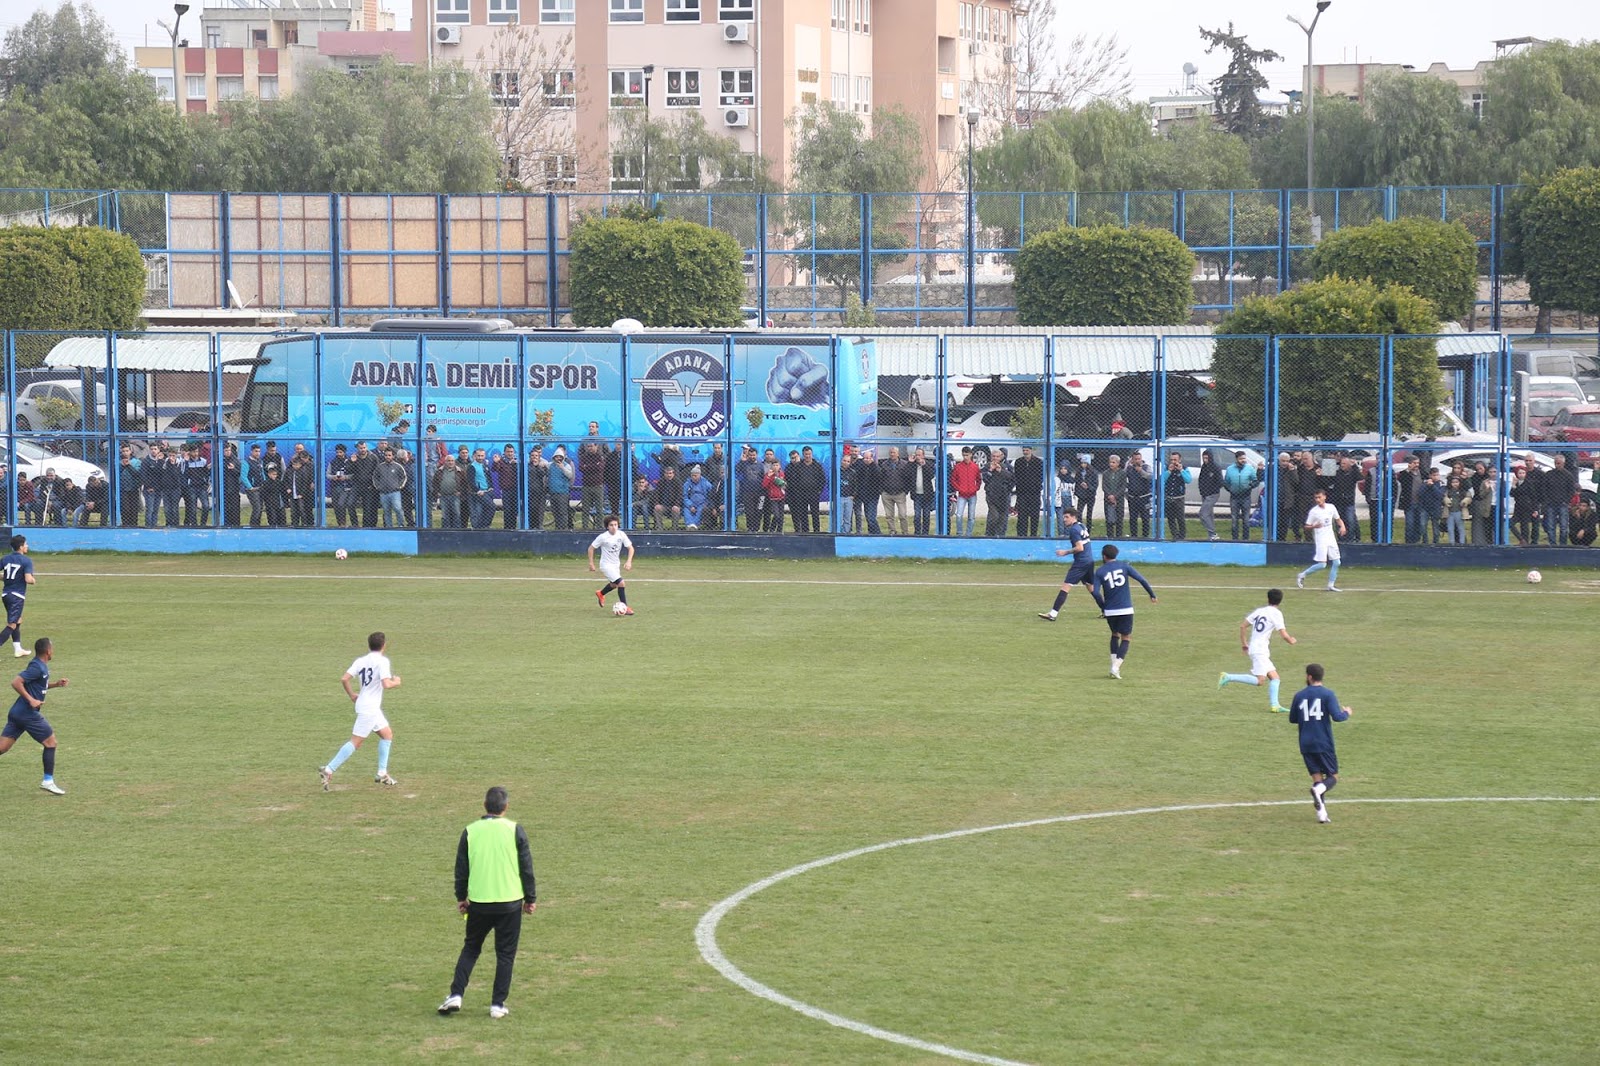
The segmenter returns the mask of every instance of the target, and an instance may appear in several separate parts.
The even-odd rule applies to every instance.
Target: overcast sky
[[[1439,60],[1459,69],[1494,56],[1494,40],[1528,36],[1579,40],[1600,35],[1600,5],[1593,0],[1453,0],[1448,4],[1418,0],[1335,0],[1316,29],[1317,62],[1363,61],[1408,63],[1420,68]],[[1136,99],[1179,89],[1185,61],[1198,65],[1202,82],[1219,74],[1227,64],[1220,52],[1206,55],[1196,29],[1202,21],[1209,28],[1223,28],[1229,21],[1257,47],[1270,48],[1289,58],[1266,68],[1275,91],[1298,86],[1305,49],[1304,33],[1285,19],[1293,12],[1309,23],[1316,0],[1229,0],[1200,4],[1190,0],[1137,0],[1121,3],[1088,3],[1081,0],[1058,0],[1063,47],[1074,33],[1115,34],[1128,49]],[[166,34],[155,25],[155,19],[171,14],[167,0],[98,0],[92,5],[112,24],[124,46],[167,43]],[[0,32],[21,22],[38,4],[30,0],[4,0],[0,5]],[[409,23],[410,7],[388,2],[402,26]],[[185,28],[198,27],[193,10],[185,19]],[[205,1],[190,0],[197,10]]]

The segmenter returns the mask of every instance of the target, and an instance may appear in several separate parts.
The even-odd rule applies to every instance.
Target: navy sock
[[[44,747],[42,750],[44,777],[47,779],[52,778],[55,765],[56,747]]]
[[[1062,608],[1068,597],[1067,591],[1063,590],[1058,593],[1053,605],[1052,610],[1058,612]]]
[[[1120,641],[1120,649],[1116,653],[1120,659],[1126,659],[1129,650],[1130,642],[1125,639]]]
[[[1115,635],[1111,635],[1109,643],[1109,652],[1114,657],[1119,656],[1120,639]]]
[[[616,588],[620,602],[626,605],[627,603],[627,596],[625,586],[619,585]]]
[[[1325,792],[1331,792],[1337,783],[1337,779],[1335,775],[1325,775],[1322,782]]]
[[[599,591],[602,596],[608,594],[616,588],[615,584],[609,582]]]

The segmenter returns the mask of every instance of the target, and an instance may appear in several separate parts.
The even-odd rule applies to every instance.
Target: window
[[[218,99],[223,101],[239,99],[243,97],[243,77],[218,77],[216,80]]]
[[[640,155],[619,153],[612,156],[612,165],[611,188],[615,191],[638,191],[642,189],[643,160]]]
[[[701,72],[697,69],[669,69],[665,72],[666,82],[666,107],[671,108],[697,108],[701,106]]]
[[[576,188],[577,180],[577,157],[572,155],[547,155],[542,160],[546,191],[570,190]]]
[[[848,107],[849,79],[847,75],[834,73],[831,77],[831,92],[830,99],[834,106],[843,109]]]
[[[718,0],[719,20],[723,22],[738,21],[753,21],[754,0]]]
[[[848,26],[848,5],[851,0],[832,0],[831,7],[830,28],[837,30],[845,30]]]
[[[699,23],[701,19],[701,0],[666,0],[665,21],[669,23]]]
[[[206,100],[206,80],[204,76],[190,76],[185,77],[187,99]]]
[[[251,32],[251,47],[256,48],[264,48],[268,47],[268,31],[265,29],[253,29]],[[218,43],[212,47],[221,47],[220,34]]]
[[[610,23],[640,23],[644,22],[643,0],[610,0]]]
[[[870,33],[871,11],[871,0],[854,0],[854,9],[855,13],[854,28],[856,32],[865,33]]]
[[[644,77],[642,69],[614,70],[610,72],[610,106],[616,108],[642,105],[644,96]]]
[[[959,9],[959,27],[958,34],[961,39],[969,38],[970,32],[971,5],[962,2]]]
[[[470,0],[435,0],[435,23],[440,24],[465,24],[470,22]]]
[[[222,47],[222,34],[220,28],[207,28],[206,33],[207,48],[214,49]],[[252,31],[252,38],[256,33],[260,33],[264,35],[264,31]]]
[[[544,71],[541,78],[546,107],[554,109],[569,109],[575,107],[575,71],[571,69]]]
[[[169,73],[164,75],[153,75],[153,80],[158,97],[165,100],[174,100],[174,80],[172,75]]]
[[[540,6],[540,23],[545,24],[573,24],[575,20],[575,6],[576,0],[539,0]]]
[[[519,0],[488,0],[488,24],[514,24],[519,22]]]
[[[1471,110],[1475,118],[1482,119],[1484,115],[1485,94],[1482,92],[1475,92],[1471,94]]]
[[[870,113],[871,87],[871,78],[859,76],[855,78],[855,110],[862,113]]]
[[[666,185],[670,190],[682,192],[699,190],[701,186],[700,169],[700,160],[698,156],[688,155],[669,155],[662,160],[663,173],[666,179]]]
[[[503,108],[519,108],[521,103],[520,86],[520,72],[512,70],[492,71],[489,76],[490,92],[494,105]]]
[[[298,32],[298,21],[285,21],[280,24],[280,28],[282,37],[282,42],[284,46],[293,45],[300,43]]]
[[[279,99],[279,84],[277,76],[263,76],[258,78],[258,97],[263,101]]]
[[[755,102],[754,97],[754,71],[749,67],[739,69],[724,69],[719,72],[719,105],[723,107],[734,106],[753,106]]]

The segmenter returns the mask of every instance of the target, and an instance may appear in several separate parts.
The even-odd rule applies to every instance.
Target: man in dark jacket
[[[863,450],[852,466],[854,473],[854,497],[856,516],[856,533],[881,534],[878,516],[882,482],[875,452],[869,448]]]
[[[737,509],[745,516],[745,528],[747,532],[759,532],[762,526],[763,472],[762,465],[753,446],[747,444],[742,446],[740,458],[735,465],[734,472]]]
[[[1576,471],[1567,464],[1566,456],[1559,454],[1554,457],[1554,468],[1544,472],[1541,478],[1543,497],[1541,505],[1544,517],[1544,528],[1548,545],[1567,547],[1569,539],[1571,502],[1577,491]]]
[[[1357,486],[1361,477],[1360,467],[1352,456],[1344,455],[1340,459],[1327,492],[1328,502],[1336,508],[1346,527],[1348,541],[1359,541],[1361,536],[1356,507]]]
[[[118,471],[119,520],[122,527],[138,526],[143,491],[142,462],[133,456],[131,447],[123,445],[120,450]]]
[[[825,471],[822,465],[815,460],[812,447],[804,446],[798,462],[790,463],[785,473],[787,500],[797,533],[817,533],[821,531],[820,512],[820,501],[826,485]]]
[[[997,450],[991,457],[990,463],[984,474],[984,491],[987,508],[985,537],[1002,537],[1006,534],[1011,500],[1015,482],[1013,473],[1005,467],[1001,454]]]
[[[899,447],[891,447],[887,458],[877,463],[881,491],[880,496],[884,509],[884,525],[890,534],[908,535],[910,531],[908,463],[901,457]]]
[[[938,505],[938,469],[936,463],[928,459],[924,449],[917,448],[908,466],[909,491],[914,515],[913,528],[916,535],[925,536],[930,534],[933,514]]]
[[[369,449],[366,441],[358,441],[355,452],[349,459],[349,475],[355,502],[361,513],[361,524],[365,527],[376,528],[379,518],[379,497],[373,482],[379,462],[377,454]]]
[[[1016,498],[1017,526],[1017,537],[1038,537],[1044,485],[1044,465],[1042,459],[1034,455],[1031,445],[1024,445],[1012,469]]]
[[[211,469],[209,461],[202,455],[199,443],[192,441],[184,446],[184,457],[181,463],[180,475],[185,516],[183,524],[191,526],[205,526],[210,524],[211,498]]]
[[[548,493],[548,465],[543,456],[541,447],[535,445],[530,448],[526,466],[526,491],[529,530],[538,530],[542,528]]]
[[[1201,451],[1201,462],[1196,478],[1196,487],[1200,500],[1199,518],[1210,542],[1221,540],[1215,528],[1215,509],[1223,487],[1223,469],[1216,461],[1210,448]]]
[[[1395,505],[1402,513],[1405,526],[1405,544],[1417,544],[1422,542],[1424,529],[1430,521],[1419,510],[1417,492],[1424,478],[1420,460],[1417,456],[1412,456],[1404,469],[1394,474],[1394,493]]]
[[[1154,475],[1139,453],[1135,452],[1130,457],[1126,471],[1126,487],[1125,491],[1128,508],[1128,535],[1137,538],[1148,538],[1150,534],[1151,509],[1154,484]]]
[[[507,444],[496,459],[492,476],[501,500],[503,527],[507,529],[516,529],[519,523],[521,490],[521,468],[514,446]]]
[[[1089,454],[1080,454],[1073,486],[1074,499],[1079,513],[1079,519],[1086,531],[1092,532],[1092,518],[1099,487],[1100,476],[1092,464]]]
[[[336,445],[334,456],[328,461],[326,472],[327,489],[331,502],[332,512],[336,525],[341,527],[357,524],[354,508],[354,487],[351,480],[351,466],[347,448],[343,443]]]

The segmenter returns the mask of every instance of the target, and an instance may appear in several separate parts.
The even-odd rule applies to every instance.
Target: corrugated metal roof
[[[197,332],[192,334],[158,334],[116,337],[117,366],[119,370],[210,372],[210,332]],[[103,336],[66,337],[45,356],[45,366],[60,368],[105,368],[107,361],[107,342]],[[261,338],[232,337],[223,334],[218,336],[220,357],[224,362],[254,358],[260,355]],[[224,371],[231,373],[249,373],[250,366],[225,366]]]

